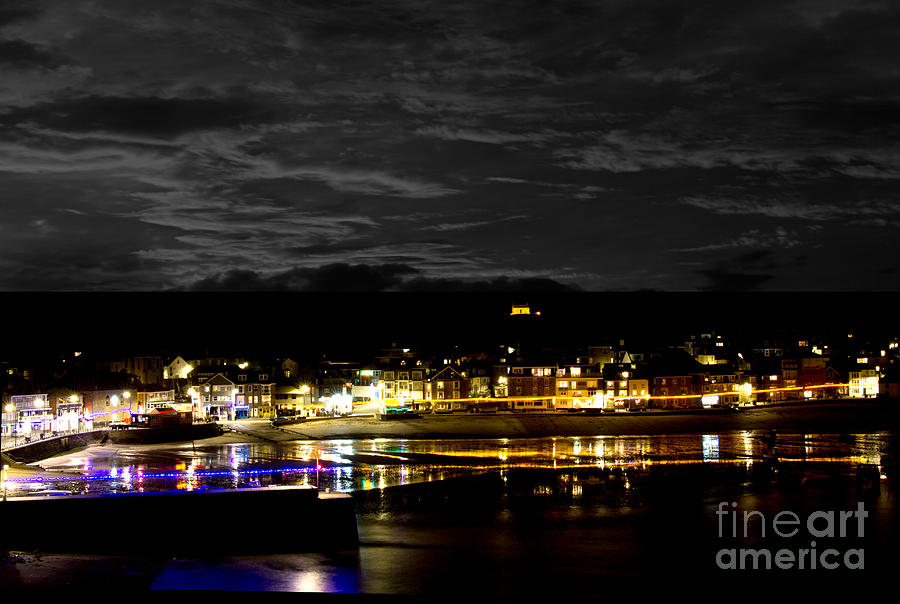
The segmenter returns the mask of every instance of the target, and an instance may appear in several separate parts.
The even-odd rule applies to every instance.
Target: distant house
[[[556,379],[557,363],[518,361],[507,364],[495,366],[494,371],[495,396],[509,398],[508,408],[518,411],[545,410],[552,408],[552,400],[556,395]]]
[[[510,315],[530,315],[531,313],[530,308],[528,304],[520,304],[516,305],[512,305],[512,309]]]
[[[202,417],[208,417],[215,416],[221,419],[230,420],[235,419],[235,396],[237,392],[236,385],[223,374],[219,373],[194,387],[189,392],[193,400],[194,407]]]
[[[879,375],[874,369],[857,367],[855,370],[849,372],[849,396],[853,398],[869,398],[877,396],[879,392]]]
[[[603,389],[606,401],[612,401],[616,399],[624,399],[629,396],[628,380],[631,376],[633,371],[631,363],[608,363],[604,365],[602,373],[603,379]]]
[[[132,391],[115,388],[117,389],[87,390],[82,392],[83,411],[87,422],[95,428],[104,427],[113,422],[126,422],[130,421],[131,416],[137,409],[136,397],[132,396]]]
[[[739,404],[741,393],[741,375],[737,371],[716,366],[716,369],[693,374],[695,393],[700,395],[700,402],[702,406],[709,406]]]
[[[163,379],[186,379],[194,368],[180,356],[178,356],[163,367]]]
[[[118,373],[123,372],[127,374],[135,376],[139,382],[146,384],[156,384],[160,383],[164,376],[164,370],[162,357],[156,356],[132,356],[109,360],[101,360],[97,362],[98,369],[109,371],[111,373]]]
[[[395,361],[388,365],[382,367],[382,382],[383,386],[382,399],[411,400],[420,401],[425,399],[425,386],[426,368],[411,361],[408,363],[406,359],[401,359],[399,363]]]
[[[452,366],[446,366],[424,382],[425,401],[431,401],[432,410],[441,411],[463,410],[469,407],[468,402],[452,399],[465,399],[469,397],[470,391],[470,380]]]
[[[280,374],[277,378],[293,379],[297,379],[300,369],[299,363],[290,358],[286,358],[280,362]]]
[[[805,398],[834,398],[845,392],[844,388],[837,385],[843,382],[843,376],[833,367],[827,364],[827,359],[802,359],[797,382],[797,387],[817,387],[803,393]],[[826,384],[835,384],[835,388],[824,388],[818,387]]]
[[[586,406],[590,406],[597,395],[604,393],[604,378],[599,365],[588,362],[577,362],[583,359],[577,359],[575,363],[561,363],[556,372],[556,408],[568,408]]]
[[[694,373],[710,368],[697,363],[685,350],[673,349],[665,350],[647,365],[647,373],[651,397],[650,406],[658,408],[671,409],[692,408],[701,406],[699,394],[695,387]]]
[[[266,369],[258,370],[240,369],[236,374],[236,391],[234,401],[234,407],[235,419],[256,418],[262,417],[275,418],[277,414],[274,398],[276,381],[272,372]]]
[[[698,407],[700,406],[699,398],[694,397],[693,377],[689,375],[678,375],[677,374],[652,376],[650,389],[652,397],[661,397],[653,399],[652,407],[665,409],[676,409]]]

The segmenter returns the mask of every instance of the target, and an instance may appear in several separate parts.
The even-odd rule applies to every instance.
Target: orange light
[[[491,402],[495,403],[499,401],[544,401],[553,399],[558,400],[572,400],[585,397],[561,396],[552,396],[525,396],[511,397],[439,399],[443,402]],[[807,390],[814,389],[850,387],[850,383],[832,383],[812,386],[801,386],[751,390],[748,394]],[[705,394],[689,394],[687,395],[662,395],[626,397],[611,397],[616,400],[641,399],[678,399],[701,398]],[[400,402],[399,399],[385,398],[383,403]],[[402,402],[410,403],[410,399]],[[728,393],[733,391],[725,391]]]

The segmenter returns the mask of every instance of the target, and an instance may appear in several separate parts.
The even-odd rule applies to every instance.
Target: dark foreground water
[[[446,440],[357,440],[216,446],[94,447],[41,463],[44,467],[80,471],[81,477],[14,484],[14,495],[45,488],[83,492],[231,487],[260,484],[308,484],[355,493],[361,544],[358,552],[172,560],[20,554],[20,562],[3,565],[3,585],[90,587],[99,581],[129,589],[338,592],[468,597],[476,595],[599,598],[617,594],[639,598],[661,591],[694,599],[733,599],[743,594],[865,592],[891,583],[898,564],[895,473],[897,437],[893,432],[854,435],[739,433],[635,437]],[[187,539],[191,522],[212,522],[225,531],[255,531],[262,540],[277,540],[284,527],[317,521],[286,510],[209,511],[182,520]],[[85,530],[124,535],[132,519],[104,519]]]

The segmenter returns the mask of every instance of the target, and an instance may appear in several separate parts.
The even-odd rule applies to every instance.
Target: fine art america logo
[[[718,520],[718,535],[720,539],[755,541],[779,538],[801,544],[798,548],[784,547],[777,548],[761,547],[750,548],[738,547],[722,548],[716,554],[716,564],[722,570],[768,569],[797,570],[836,569],[841,568],[859,570],[864,569],[864,548],[849,548],[823,547],[824,543],[817,544],[817,540],[827,540],[828,545],[844,543],[850,545],[850,540],[861,540],[865,535],[865,520],[869,515],[860,501],[856,510],[826,511],[814,511],[804,518],[791,511],[781,511],[768,518],[760,511],[737,510],[737,502],[719,502],[716,513]]]

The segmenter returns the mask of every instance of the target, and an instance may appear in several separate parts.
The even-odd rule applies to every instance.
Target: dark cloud
[[[900,6],[877,0],[765,0],[733,6],[716,0],[648,0],[640,2],[390,2],[159,2],[74,0],[41,3],[6,1],[0,8],[0,187],[5,219],[0,224],[0,288],[40,287],[43,282],[88,289],[343,290],[587,289],[596,290],[894,288],[868,259],[899,255],[900,90],[895,57],[900,55]],[[47,265],[54,278],[42,280],[38,268]]]
[[[17,68],[54,68],[64,63],[60,57],[37,46],[21,40],[0,40],[0,64],[7,64]]]
[[[21,2],[16,2],[16,0],[10,0],[5,2],[0,8],[0,28],[25,19],[36,16],[39,12],[32,2],[27,3]]]
[[[0,120],[8,125],[18,124],[23,122],[32,123],[43,127],[75,132],[99,131],[165,137],[172,137],[186,132],[216,128],[232,128],[276,121],[280,117],[285,117],[284,111],[277,108],[239,99],[202,99],[139,97],[131,98],[90,96],[81,98],[67,99],[16,109],[0,116]]]
[[[571,289],[551,279],[539,278],[515,278],[503,277],[487,280],[472,280],[433,278],[420,275],[420,271],[404,264],[362,265],[351,265],[339,263],[313,268],[296,268],[264,276],[250,270],[233,270],[200,280],[187,288],[192,291],[227,291],[231,292],[252,291],[365,292],[394,291],[425,292],[547,292],[570,291]]]
[[[469,280],[416,277],[405,282],[402,286],[403,291],[440,293],[441,292],[556,292],[573,291],[578,289],[560,283],[552,279],[546,278],[518,278],[500,277],[488,280]]]
[[[313,268],[295,268],[265,276],[249,270],[232,270],[203,279],[188,288],[193,291],[326,291],[349,292],[382,291],[396,286],[401,283],[403,276],[416,273],[416,270],[404,265],[390,264],[375,266],[343,264],[339,263]]]
[[[774,279],[775,275],[773,271],[780,265],[774,253],[770,250],[754,250],[740,253],[729,259],[717,261],[715,266],[697,272],[709,281],[701,288],[707,291],[720,291],[729,292],[758,290],[763,284]]]
[[[708,283],[701,288],[706,291],[737,292],[758,290],[762,284],[773,279],[775,275],[769,274],[759,274],[736,272],[731,272],[721,269],[707,269],[698,272],[708,279]]]

